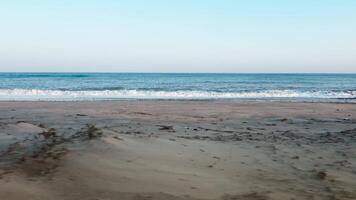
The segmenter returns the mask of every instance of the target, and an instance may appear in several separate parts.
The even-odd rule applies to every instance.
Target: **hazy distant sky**
[[[0,0],[0,71],[100,71],[123,72],[356,72],[356,0],[350,0],[148,0]]]

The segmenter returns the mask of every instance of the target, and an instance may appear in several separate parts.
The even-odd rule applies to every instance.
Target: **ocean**
[[[44,101],[79,101],[135,99],[239,99],[260,100],[327,101],[343,101],[354,102],[356,98],[356,74],[224,74],[202,73],[0,73],[0,100],[7,101],[39,100]]]

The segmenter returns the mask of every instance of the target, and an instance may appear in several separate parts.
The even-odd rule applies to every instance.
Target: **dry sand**
[[[95,200],[158,199],[162,200],[195,199],[242,199],[253,200],[276,199],[356,199],[356,104],[318,103],[257,102],[211,101],[108,101],[106,102],[0,102],[0,200],[70,200],[74,199]]]

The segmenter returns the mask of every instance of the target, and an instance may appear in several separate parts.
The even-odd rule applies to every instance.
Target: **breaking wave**
[[[300,98],[331,99],[356,99],[356,91],[306,91],[282,90],[249,91],[241,92],[220,92],[198,91],[163,91],[141,90],[103,90],[95,91],[91,90],[81,91],[57,90],[24,89],[0,89],[0,100],[8,100],[12,101],[21,100],[30,100],[59,101],[66,100],[70,101],[85,100],[101,100],[124,99],[257,99],[280,98]]]

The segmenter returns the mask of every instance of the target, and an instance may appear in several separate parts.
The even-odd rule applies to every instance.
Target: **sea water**
[[[59,101],[68,100],[72,101],[85,100],[108,100],[131,99],[238,99],[269,100],[276,99],[280,100],[347,101],[353,102],[356,98],[356,74],[230,74],[198,73],[0,73],[0,100],[10,101],[17,100],[30,100]]]

